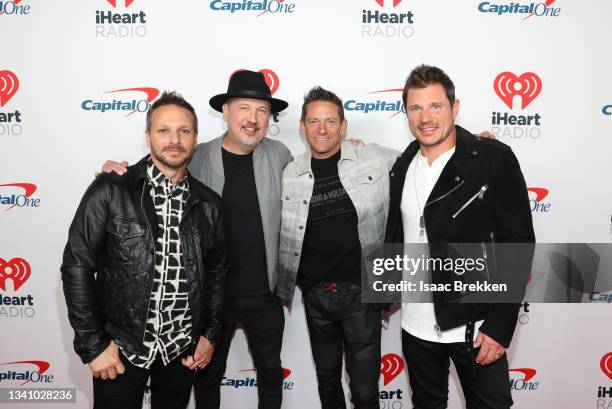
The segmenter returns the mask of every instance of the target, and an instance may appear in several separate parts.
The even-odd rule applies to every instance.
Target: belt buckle
[[[330,282],[328,283],[323,283],[323,288],[324,286],[325,291],[330,292],[334,292],[334,293],[338,292],[337,286],[335,282]]]

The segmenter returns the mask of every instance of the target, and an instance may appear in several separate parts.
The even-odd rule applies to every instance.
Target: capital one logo
[[[389,353],[381,357],[381,365],[380,372],[383,377],[383,381],[385,386],[398,376],[402,371],[404,367],[404,362],[402,358],[398,355],[393,353]]]
[[[529,190],[527,191],[535,193],[536,197],[535,200],[537,203],[541,203],[544,198],[549,194],[549,190],[545,188],[532,187],[527,189]]]
[[[380,7],[384,7],[385,0],[374,0]],[[392,0],[392,2],[393,7],[395,8],[402,0]],[[387,3],[390,3],[391,1],[389,0],[387,0]]]
[[[535,194],[535,198],[530,198],[529,200],[532,212],[541,212],[546,213],[550,211],[551,203],[543,201],[549,195],[549,190],[545,188],[539,187],[531,187],[526,190],[531,193]]]
[[[118,7],[117,6],[117,0],[105,0],[114,8]],[[123,0],[124,4],[126,8],[130,6],[134,1],[135,0]],[[119,0],[119,4],[120,3],[123,1]]]
[[[0,363],[0,367],[6,365],[10,366],[19,365],[26,365],[37,369],[31,370],[13,370],[3,371],[0,368],[0,382],[13,381],[25,381],[18,386],[24,385],[30,382],[37,383],[51,383],[53,380],[53,375],[44,374],[50,368],[50,363],[46,361],[31,360],[29,361],[19,361]]]
[[[13,194],[8,196],[0,194],[0,205],[11,205],[4,210],[6,211],[10,210],[16,206],[20,208],[36,208],[40,206],[40,199],[31,197],[37,189],[37,185],[30,183],[12,183],[8,184],[0,184],[0,188],[18,188],[19,190],[23,189],[23,194]],[[0,190],[1,193],[4,190]]]
[[[152,101],[158,96],[160,92],[157,88],[147,87],[136,87],[134,88],[124,88],[105,92],[105,94],[128,93],[129,97],[126,99],[114,99],[111,101],[96,101],[89,99],[82,101],[81,106],[82,109],[88,111],[98,111],[102,113],[113,111],[130,111],[124,116],[127,117],[137,112],[143,113],[147,111]],[[133,93],[137,93],[138,97],[135,97]],[[145,94],[143,98],[143,93]]]
[[[30,5],[19,5],[23,0],[0,0],[0,16],[5,14],[8,15],[27,15],[30,13],[31,9]]]
[[[14,291],[18,291],[21,286],[27,281],[31,274],[31,268],[28,262],[22,258],[14,258],[7,261],[0,257],[0,290],[7,291],[7,282],[10,278],[12,282]]]
[[[495,92],[502,101],[511,109],[513,108],[513,101],[515,96],[520,96],[521,100],[521,109],[525,109],[540,93],[542,89],[542,82],[539,76],[532,72],[526,72],[517,77],[513,72],[501,72],[495,79],[493,84]]]
[[[601,359],[600,363],[600,367],[603,373],[611,380],[612,380],[612,352],[608,352],[608,353],[604,355]]]
[[[348,111],[359,111],[365,114],[372,112],[386,112],[391,114],[387,117],[389,119],[399,114],[403,111],[405,112],[405,107],[400,95],[403,91],[403,88],[396,88],[394,89],[386,89],[369,92],[368,95],[377,94],[393,94],[397,95],[396,100],[384,99],[378,99],[375,101],[362,101],[351,99],[347,100],[344,104],[344,109]]]
[[[511,373],[514,372],[518,373],[523,376],[518,378],[511,377],[510,382],[510,386],[511,390],[515,390],[534,391],[539,388],[539,382],[532,379],[536,376],[537,371],[532,368],[516,368],[507,370]]]
[[[240,388],[245,388],[257,387],[257,380],[256,376],[252,377],[240,378],[232,378],[224,376],[221,382],[221,386],[233,387],[237,389]],[[282,390],[292,390],[294,387],[294,382],[288,380],[288,379],[292,372],[289,368],[283,368],[283,379]],[[239,373],[250,372],[256,372],[256,369],[246,369],[235,371]]]
[[[7,70],[0,70],[0,107],[2,107],[15,95],[19,88],[19,81],[17,75],[11,71]]]

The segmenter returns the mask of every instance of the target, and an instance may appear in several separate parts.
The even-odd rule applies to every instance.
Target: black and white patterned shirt
[[[179,227],[189,192],[189,185],[186,177],[174,184],[157,168],[149,157],[147,170],[148,182],[156,213],[157,233],[155,240],[155,271],[149,306],[148,316],[145,327],[144,342],[145,352],[141,355],[132,354],[126,356],[131,363],[148,370],[159,354],[165,366],[182,354],[191,342],[192,317],[188,297],[188,286],[187,275],[183,265]]]

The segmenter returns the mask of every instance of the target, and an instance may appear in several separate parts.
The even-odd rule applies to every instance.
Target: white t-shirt
[[[437,157],[430,166],[427,159],[419,151],[410,164],[407,172],[402,193],[401,210],[405,243],[427,243],[427,234],[420,240],[420,219],[425,205],[442,171],[455,151],[455,146]],[[438,331],[435,316],[433,303],[403,303],[401,313],[401,324],[403,329],[415,337],[428,341],[442,343],[465,342],[466,325],[444,331]],[[476,338],[479,328],[483,321],[475,322],[474,340]]]

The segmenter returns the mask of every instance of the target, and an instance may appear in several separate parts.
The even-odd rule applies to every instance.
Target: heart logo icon
[[[383,376],[384,385],[386,386],[401,373],[404,367],[404,361],[400,356],[396,354],[391,353],[385,355],[381,357],[381,365],[380,372]]]
[[[117,0],[107,0],[107,1],[112,7],[116,8],[116,6]],[[132,4],[134,0],[125,0],[125,6],[126,8],[130,6]]]
[[[0,107],[3,107],[15,94],[19,88],[19,81],[16,75],[11,71],[6,70],[2,70],[0,73]]]
[[[6,292],[6,280],[10,278],[13,282],[14,291],[17,291],[28,279],[31,273],[31,269],[29,263],[22,258],[14,258],[8,261],[8,262],[1,258],[0,259],[0,289]]]
[[[514,74],[510,72],[502,72],[495,78],[493,86],[496,93],[503,102],[512,110],[514,96],[519,95],[521,98],[521,108],[524,109],[538,96],[542,89],[542,82],[540,78],[537,74],[530,72],[524,73],[518,77]]]
[[[606,376],[612,380],[612,352],[609,352],[603,356],[600,362],[600,367],[603,372]]]
[[[266,82],[271,91],[271,93],[273,96],[278,89],[280,84],[279,83],[279,79],[276,73],[270,69],[262,69],[258,71],[263,74]]]
[[[375,1],[380,7],[384,7],[384,0],[375,0]],[[403,0],[393,0],[393,7],[395,7]]]

